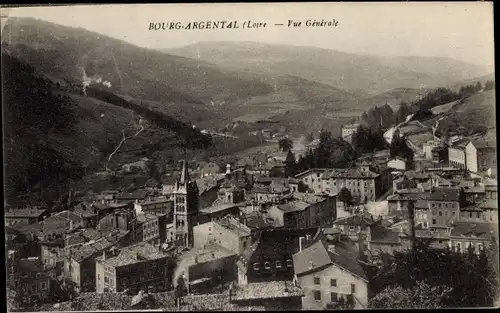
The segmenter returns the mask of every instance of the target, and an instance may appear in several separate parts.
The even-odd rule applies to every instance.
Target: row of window
[[[47,286],[46,282],[41,282],[40,285],[40,291],[44,291],[46,290],[48,286]],[[31,285],[31,292],[37,292],[38,290],[38,284],[35,284]]]
[[[285,265],[282,263],[283,262],[278,260],[274,262],[274,266],[277,270],[278,269],[284,268]],[[264,269],[266,270],[270,270],[272,267],[272,262],[271,262],[267,261],[269,262],[264,262]],[[258,271],[262,268],[261,267],[260,263],[254,263],[253,265],[253,269],[254,271]],[[293,261],[290,259],[289,258],[286,262],[286,267],[288,268],[292,268],[293,266]]]
[[[322,295],[321,291],[317,290],[313,290],[313,294],[314,300],[319,301],[321,301],[322,297]],[[338,300],[338,293],[335,292],[331,292],[330,295],[330,301],[334,302]],[[355,284],[351,284],[351,294],[354,294],[356,290],[355,289]]]
[[[442,207],[446,208],[450,207],[451,208],[457,208],[457,204],[455,203],[432,203],[432,208],[436,208],[437,207],[442,208]]]
[[[314,283],[315,285],[319,285],[321,284],[321,280],[320,277],[314,277]],[[330,286],[333,287],[337,287],[337,280],[335,279],[331,279],[330,282]]]

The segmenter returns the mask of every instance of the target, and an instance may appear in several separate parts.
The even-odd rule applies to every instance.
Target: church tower
[[[174,215],[175,239],[176,245],[187,247],[192,247],[193,243],[193,228],[198,221],[199,205],[199,197],[198,188],[196,182],[190,179],[188,171],[188,167],[185,160],[182,161],[182,169],[180,177],[175,184],[173,193],[174,201]]]

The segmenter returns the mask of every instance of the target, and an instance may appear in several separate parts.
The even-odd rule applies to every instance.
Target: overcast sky
[[[137,45],[150,48],[174,48],[202,41],[248,41],[313,46],[362,54],[413,56],[438,56],[447,57],[483,65],[494,66],[493,4],[485,2],[425,3],[391,2],[393,3],[308,3],[238,4],[120,5],[100,5],[49,7],[21,8],[11,9],[9,16],[33,17],[64,25],[83,28],[130,42]],[[268,23],[268,27],[260,29],[179,30],[169,31],[148,31],[149,23],[179,21],[184,23],[205,20],[237,20],[241,23],[246,20]],[[313,28],[290,28],[283,26],[274,26],[275,23],[286,23],[289,19],[304,21],[308,19],[325,20],[336,19],[339,23],[337,27]]]

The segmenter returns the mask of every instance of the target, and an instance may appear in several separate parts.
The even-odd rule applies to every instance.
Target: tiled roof
[[[200,214],[203,215],[207,215],[215,213],[222,211],[228,210],[239,206],[236,204],[217,204],[219,205],[215,205],[208,207],[200,209]]]
[[[41,258],[25,258],[17,260],[19,261],[18,265],[18,269],[20,273],[29,274],[43,273],[43,265],[40,259]]]
[[[460,222],[456,222],[451,231],[451,236],[456,237],[468,237],[473,236],[479,238],[490,239],[492,235],[498,236],[498,225],[491,223],[480,223]]]
[[[294,193],[293,196],[293,198],[297,199],[310,204],[316,204],[325,201],[325,197],[311,194],[309,193]]]
[[[339,225],[360,226],[368,226],[373,224],[376,222],[372,215],[368,213],[361,213],[359,214],[353,215],[343,218],[337,219],[334,223],[334,224]]]
[[[48,210],[44,209],[14,209],[10,211],[5,213],[5,217],[19,217],[36,218],[40,216],[46,212]]]
[[[238,286],[233,290],[232,301],[256,300],[265,299],[274,299],[296,297],[301,297],[304,295],[301,289],[293,284],[293,282],[289,281],[271,281],[269,282],[261,282],[251,283],[239,286]]]
[[[469,141],[474,145],[475,148],[479,150],[488,149],[494,150],[496,148],[496,144],[493,142],[489,142],[483,139],[473,139]]]
[[[393,243],[400,244],[399,231],[393,224],[393,230],[380,227],[375,229],[371,234],[371,242],[378,243]],[[403,224],[400,226],[404,228]]]
[[[81,203],[72,208],[74,213],[79,215],[80,213],[85,218],[94,216],[96,215],[93,210],[91,204],[89,204]]]
[[[81,217],[77,214],[71,211],[67,211],[67,210],[56,214],[56,215],[53,216],[59,216],[67,219],[73,221],[73,223],[81,223],[82,221],[82,217]],[[45,220],[46,223],[50,218],[49,216],[49,218]]]
[[[304,237],[308,235],[312,237],[318,233],[319,228],[294,229],[278,228],[268,229],[261,230],[259,238],[249,247],[243,252],[242,257],[248,261],[254,257],[265,256],[270,259],[281,259],[285,257],[290,257],[299,250],[299,237]]]
[[[119,267],[142,262],[147,261],[159,259],[167,257],[168,256],[162,253],[156,248],[150,244],[145,242],[141,242],[141,243],[126,247],[120,250],[118,255],[108,258],[104,262],[100,256],[98,259],[108,266]]]
[[[137,221],[142,224],[143,223],[154,220],[158,220],[158,216],[152,214],[146,213],[139,213],[141,214],[137,214]]]
[[[333,249],[329,249],[329,245],[325,239],[322,239],[299,252],[293,255],[294,267],[296,275],[305,275],[322,269],[330,265],[335,265],[366,281],[367,279],[366,273],[358,261],[356,253],[352,248],[347,248],[340,245],[335,245]]]
[[[250,236],[251,234],[251,229],[238,221],[236,218],[229,216],[225,217],[216,221],[215,222],[227,229],[232,230],[235,235],[239,237]]]
[[[434,187],[436,188],[432,188],[428,198],[428,200],[433,201],[449,201],[458,202],[460,199],[460,188],[450,187]]]
[[[293,201],[283,204],[278,204],[277,207],[280,210],[286,213],[291,212],[300,211],[304,210],[309,207],[310,207],[310,204],[307,203],[302,201]]]
[[[89,242],[71,250],[71,257],[78,262],[81,262],[106,249],[111,247],[114,243],[109,241],[105,238],[101,238],[93,242]]]
[[[198,263],[203,263],[228,257],[235,255],[235,253],[217,244],[211,244],[198,248],[194,248],[184,253],[180,258],[186,261],[191,264]]]
[[[375,178],[379,176],[380,176],[380,174],[370,171],[363,171],[360,169],[351,168],[347,169],[333,169],[329,170],[328,178]]]

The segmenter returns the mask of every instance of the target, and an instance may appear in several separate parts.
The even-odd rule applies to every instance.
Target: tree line
[[[463,100],[482,90],[490,90],[495,89],[495,82],[491,80],[485,82],[484,86],[479,81],[474,84],[466,85],[459,88],[458,92],[442,87],[432,90],[419,99],[409,103],[401,101],[396,112],[387,104],[377,107],[371,108],[363,113],[361,119],[366,124],[369,129],[376,129],[380,128],[384,131],[396,124],[403,122],[409,114],[416,114],[415,118],[424,118],[433,115],[430,111],[433,107],[455,101],[459,100]]]
[[[436,308],[477,307],[493,307],[498,296],[499,287],[498,274],[498,245],[495,238],[491,238],[491,245],[478,253],[471,248],[464,251],[454,251],[449,248],[444,249],[432,248],[429,241],[417,241],[412,249],[395,253],[393,257],[386,260],[371,279],[371,288],[375,296],[370,299],[370,307],[381,309]]]
[[[343,168],[353,163],[357,156],[356,152],[349,143],[340,138],[335,138],[330,131],[322,130],[319,137],[319,145],[314,149],[309,149],[305,154],[300,156],[297,161],[295,156],[291,151],[291,146],[285,145],[285,146],[290,148],[285,161],[285,176],[292,177],[298,173],[313,168]]]
[[[33,68],[6,54],[2,54],[4,110],[4,126],[5,172],[6,197],[10,203],[17,194],[30,191],[37,184],[50,186],[55,184],[58,193],[67,180],[80,177],[82,170],[80,166],[64,155],[49,140],[49,134],[54,133],[70,133],[76,120],[73,108],[75,104],[70,97],[60,95],[53,91],[55,86],[50,80],[37,76]]]

